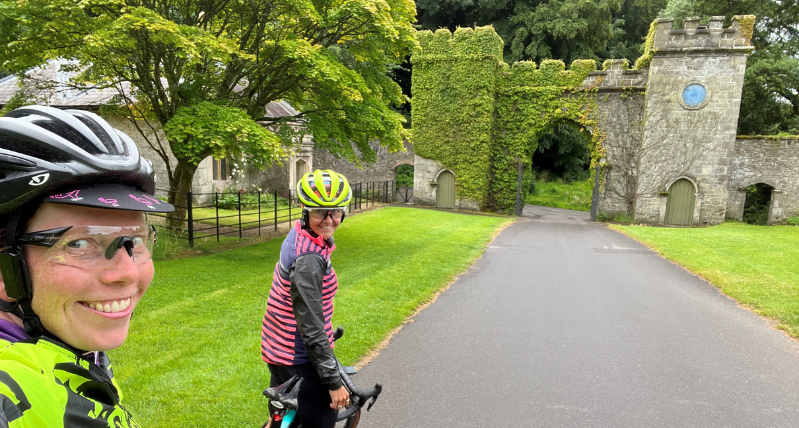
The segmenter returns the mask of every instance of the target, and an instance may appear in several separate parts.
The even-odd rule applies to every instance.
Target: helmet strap
[[[16,299],[16,303],[3,302],[0,306],[0,310],[12,313],[23,319],[26,334],[30,336],[38,336],[43,335],[45,331],[39,318],[32,309],[32,288],[28,270],[22,250],[16,243],[16,237],[20,215],[19,210],[8,217],[3,241],[5,248],[0,254],[0,267],[7,296]]]

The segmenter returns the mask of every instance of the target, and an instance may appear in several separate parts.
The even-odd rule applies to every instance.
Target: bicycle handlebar
[[[368,412],[382,391],[382,385],[376,382],[375,386],[367,390],[362,390],[357,387],[346,372],[336,357],[336,360],[341,377],[344,384],[349,391],[352,399],[351,403],[344,410],[340,410],[336,420],[339,421],[346,419],[350,417],[365,405],[367,401],[371,398],[371,402],[367,408]]]
[[[367,401],[371,400],[366,410],[369,411],[382,391],[382,384],[376,383],[374,387],[366,390],[362,390],[357,387],[338,360],[334,357],[343,382],[350,394],[351,402],[347,407],[339,411],[337,416],[336,421],[340,421],[349,418],[366,405]],[[297,399],[300,385],[304,379],[294,376],[285,383],[273,388],[268,388],[263,391],[264,395],[274,402],[281,403],[286,409],[297,410],[298,406]],[[333,341],[339,339],[343,334],[343,328],[338,327],[333,335]],[[290,390],[289,394],[284,394],[286,390]]]

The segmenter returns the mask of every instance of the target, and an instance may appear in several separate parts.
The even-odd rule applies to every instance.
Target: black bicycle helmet
[[[85,111],[71,110],[63,111],[52,107],[28,106],[14,110],[0,119],[0,215],[13,211],[30,201],[70,186],[92,183],[113,183],[130,185],[150,195],[155,189],[152,165],[140,156],[137,147],[127,135],[113,128],[99,116]]]
[[[23,306],[26,331],[32,335],[45,333],[30,306],[32,293],[22,253],[16,241],[16,234],[41,201],[114,209],[159,212],[173,212],[175,207],[152,196],[155,189],[153,168],[149,161],[140,157],[138,149],[130,137],[112,127],[103,119],[92,113],[76,110],[63,110],[42,106],[26,106],[15,110],[0,118],[0,240],[4,248],[0,255],[0,266],[8,295],[17,299],[17,304],[8,304],[0,301],[0,310],[21,315],[18,305]]]

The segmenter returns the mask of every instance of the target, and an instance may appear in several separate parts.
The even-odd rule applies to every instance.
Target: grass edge
[[[721,287],[706,278],[701,274],[690,269],[676,261],[669,258],[662,254],[659,250],[644,242],[619,229],[619,225],[628,227],[633,225],[609,224],[605,223],[607,227],[643,245],[655,253],[661,258],[680,268],[710,285],[714,288],[724,297],[734,302],[739,307],[757,316],[768,324],[773,330],[777,330],[787,337],[799,343],[799,333],[795,336],[789,331],[784,328],[785,323],[778,319],[762,314],[758,310],[743,303],[725,293]]]

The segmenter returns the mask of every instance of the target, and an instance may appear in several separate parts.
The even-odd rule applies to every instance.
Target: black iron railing
[[[292,190],[280,190],[249,192],[240,191],[228,192],[196,193],[188,192],[172,200],[186,200],[185,205],[176,204],[176,212],[185,211],[185,218],[179,216],[150,214],[156,218],[153,222],[170,231],[175,237],[188,240],[189,246],[193,246],[196,240],[213,237],[236,235],[240,238],[246,233],[260,236],[265,229],[273,229],[277,231],[279,225],[290,223],[301,216],[301,206]],[[395,193],[394,182],[390,181],[368,182],[351,184],[353,196],[348,207],[349,212],[366,209],[376,204],[393,202]],[[157,195],[168,197],[176,193],[167,190],[158,190]]]

